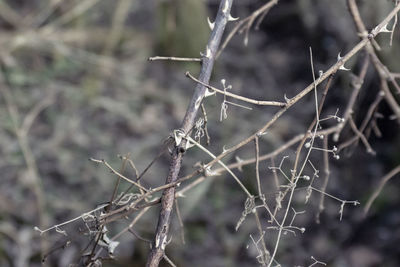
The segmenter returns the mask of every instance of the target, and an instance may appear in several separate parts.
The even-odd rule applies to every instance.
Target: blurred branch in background
[[[103,263],[111,266],[144,265],[150,249],[149,265],[156,266],[162,258],[170,265],[250,266],[301,265],[398,266],[396,238],[393,234],[398,213],[397,180],[393,179],[384,194],[380,193],[385,184],[398,173],[399,136],[392,133],[398,131],[399,112],[397,56],[399,52],[397,26],[398,1],[368,2],[347,1],[348,15],[345,2],[301,0],[297,1],[237,1],[223,19],[230,21],[223,37],[220,21],[212,22],[219,5],[226,11],[231,1],[202,1],[192,0],[142,1],[56,0],[10,1],[0,0],[0,54],[2,67],[0,85],[0,137],[1,205],[0,232],[5,238],[0,241],[0,266],[39,266],[42,262],[51,266],[95,266]],[[372,210],[362,221],[361,210],[346,205],[359,203],[348,199],[369,199],[363,211]],[[183,119],[193,84],[196,88],[182,124]],[[155,234],[154,229],[157,215],[161,218]],[[200,65],[204,68],[199,78],[195,78]],[[186,158],[181,167],[180,159],[184,153]],[[342,58],[337,51],[348,51]],[[169,180],[162,181],[169,169]],[[314,55],[306,56],[310,46]],[[243,38],[232,38],[238,34],[244,33]],[[212,68],[216,56],[219,64]],[[372,182],[382,176],[380,183]],[[350,29],[354,22],[356,31]]]
[[[11,8],[10,7],[4,0],[0,0],[0,15],[2,19],[12,25],[16,28],[18,29],[19,28],[23,25],[21,25],[22,20],[21,16]]]
[[[8,83],[4,78],[4,73],[6,72],[3,59],[1,61],[2,69],[2,73],[0,73],[0,92],[5,103],[14,128],[14,133],[16,137],[27,167],[27,171],[25,179],[25,182],[28,188],[34,192],[36,203],[36,212],[37,218],[35,218],[35,222],[41,227],[43,227],[49,223],[48,216],[46,210],[46,199],[44,192],[35,157],[30,146],[28,138],[29,138],[29,131],[32,125],[39,114],[41,112],[46,108],[54,103],[54,92],[51,92],[44,98],[31,108],[32,109],[22,118],[14,101],[14,97],[8,87]],[[41,239],[41,251],[43,252],[47,250],[49,245],[46,240]]]

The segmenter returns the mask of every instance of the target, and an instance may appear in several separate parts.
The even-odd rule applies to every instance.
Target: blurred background
[[[196,84],[183,75],[188,69],[195,77],[199,71],[199,64],[164,61],[147,62],[148,56],[200,57],[210,33],[207,23],[207,16],[213,21],[220,1],[182,0],[147,1],[127,0],[0,0],[0,184],[0,266],[41,266],[43,257],[45,266],[79,266],[90,240],[81,221],[76,221],[62,228],[69,236],[52,230],[41,236],[33,227],[44,229],[81,215],[110,200],[116,179],[103,165],[88,161],[90,157],[106,160],[117,170],[122,164],[119,154],[131,158],[139,171],[143,171],[159,152],[165,138],[180,124]],[[331,175],[327,192],[342,199],[361,201],[361,206],[345,206],[343,220],[339,220],[340,203],[327,197],[320,224],[315,221],[319,196],[314,193],[308,204],[304,204],[304,191],[295,196],[295,209],[306,213],[296,216],[295,224],[306,229],[305,233],[283,235],[277,256],[278,262],[283,266],[310,266],[313,262],[311,255],[330,266],[400,266],[400,193],[400,179],[394,178],[387,184],[365,219],[362,214],[362,209],[381,177],[400,163],[400,141],[399,128],[384,100],[378,107],[376,121],[382,136],[371,135],[369,140],[377,156],[369,155],[361,143],[342,151],[339,160],[331,159]],[[257,30],[253,26],[249,31],[247,47],[244,34],[234,36],[218,60],[210,83],[222,89],[220,80],[225,78],[234,93],[257,99],[282,101],[293,96],[312,82],[309,58],[309,46],[313,49],[315,70],[326,70],[336,62],[338,53],[344,54],[358,42],[359,37],[348,11],[345,0],[288,0],[280,2],[269,11]],[[167,249],[167,254],[177,266],[257,266],[257,253],[249,235],[258,236],[254,219],[248,219],[235,231],[246,197],[230,176],[223,175],[207,180],[186,193],[186,197],[179,200],[185,235],[185,245],[181,238],[182,231],[175,214],[171,229],[172,240]],[[207,98],[208,129],[211,139],[209,150],[216,154],[254,133],[272,117],[278,108],[252,106],[253,111],[229,105],[227,119],[220,121],[221,96]],[[310,94],[281,117],[260,141],[261,154],[268,153],[307,129],[313,118],[315,110],[314,99]],[[346,65],[351,71],[337,73],[322,114],[326,117],[344,111],[351,92],[351,73],[357,73],[366,52],[360,52]],[[112,260],[103,260],[103,266],[144,266],[150,245],[129,232],[120,238]],[[356,124],[360,124],[379,91],[379,79],[371,63],[365,81],[357,100],[354,112]],[[375,27],[394,7],[393,1],[357,0],[367,29]],[[400,72],[400,33],[397,27],[391,47],[388,35],[381,34],[377,39],[382,49],[378,55],[392,72]],[[143,185],[154,188],[165,183],[170,158],[166,153],[156,162],[143,178]],[[158,206],[148,211],[135,226],[135,232],[145,239],[152,239],[158,218]],[[231,14],[243,19],[266,2],[258,0],[234,1]],[[209,157],[199,150],[193,149],[186,153],[181,176],[193,171],[196,162],[209,162]],[[262,184],[266,193],[274,194],[271,161],[260,165]],[[251,192],[256,192],[254,165],[250,165],[237,172]],[[235,156],[245,159],[254,157],[254,145],[248,145],[224,159],[228,163],[235,162]],[[295,157],[293,146],[274,159],[278,165],[284,156],[289,156],[284,165],[288,173]],[[116,234],[130,223],[133,216],[108,225],[111,235]],[[316,151],[311,154],[312,163],[322,170],[322,154]],[[354,135],[347,126],[340,137],[342,141]],[[126,168],[124,175],[134,177],[133,168]],[[275,240],[267,238],[267,247],[272,250]],[[236,25],[233,21],[226,28],[227,33]],[[325,126],[333,125],[335,121],[328,121]],[[122,182],[122,189],[129,186]]]

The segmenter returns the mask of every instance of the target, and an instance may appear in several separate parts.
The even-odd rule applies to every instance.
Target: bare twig
[[[261,246],[262,246],[261,256],[258,261],[260,262],[262,266],[266,266],[266,265],[270,259],[270,254],[266,246],[265,241],[265,231],[263,231],[260,218],[259,219],[258,211],[255,209],[253,213],[254,213],[255,218],[260,237]]]
[[[9,115],[13,124],[15,134],[23,156],[28,171],[29,179],[29,186],[35,196],[38,223],[40,228],[46,224],[47,216],[45,207],[46,205],[46,200],[43,192],[42,179],[41,179],[36,161],[28,139],[27,133],[29,130],[31,122],[33,123],[39,112],[49,105],[48,100],[40,102],[37,106],[34,107],[28,115],[28,119],[25,117],[21,126],[20,117],[18,109],[14,101],[10,90],[3,78],[2,72],[0,75],[0,93],[4,99]],[[47,249],[47,241],[41,239],[41,249],[42,257]]]
[[[400,173],[400,165],[393,169],[382,178],[378,186],[368,200],[364,208],[364,216],[366,216],[372,204],[379,195],[381,192],[386,183],[392,178],[399,173]]]
[[[366,128],[371,119],[379,104],[383,98],[384,93],[381,90],[377,95],[374,101],[370,106],[359,129],[360,132],[362,133]],[[354,142],[358,141],[360,137],[357,135],[355,135],[355,136],[346,141],[341,143],[338,147],[338,152],[354,143]]]
[[[353,113],[356,100],[362,86],[364,82],[365,76],[366,76],[369,64],[369,57],[370,56],[366,55],[361,68],[360,73],[358,77],[354,78],[353,87],[354,89],[351,95],[349,100],[345,111],[343,116],[343,120],[339,123],[339,128],[337,132],[334,137],[335,142],[336,141],[340,139],[339,138],[340,133],[344,127],[346,125],[347,121]]]
[[[207,113],[205,107],[204,108],[204,103],[202,103],[201,106],[201,108],[204,120],[204,130],[206,138],[206,144],[207,146],[211,143],[210,142],[211,139],[209,134],[207,125],[208,123]]]
[[[394,18],[393,26],[392,26],[390,38],[390,46],[392,46],[393,42],[393,38],[396,26],[397,26],[398,19],[398,15],[396,13],[396,16]],[[396,0],[395,3],[396,5],[399,4],[399,0]]]
[[[4,0],[0,0],[0,17],[12,25],[17,28],[21,27],[22,17],[18,13],[14,11],[14,9],[9,6]]]
[[[375,155],[376,153],[372,148],[367,139],[357,128],[357,126],[356,126],[354,121],[350,116],[349,123],[350,121],[350,125],[355,134],[360,138],[366,147],[368,153]]]
[[[165,254],[164,253],[163,257],[171,267],[176,267],[176,265],[171,261],[173,260],[169,259],[169,257]]]
[[[252,195],[247,189],[236,175],[230,170],[228,166],[227,166],[220,160],[216,161],[232,176],[242,189],[247,195],[248,197],[252,197]],[[215,159],[217,157],[205,148],[200,144],[191,138],[189,137],[187,137],[190,142],[194,144],[210,156]],[[208,165],[204,165],[205,171],[207,174],[207,170],[209,167]],[[258,187],[260,192],[261,192],[260,185],[258,182],[259,187]],[[258,180],[259,182],[259,178],[258,176]]]
[[[369,43],[366,44],[366,49],[371,57],[372,62],[380,77],[382,86],[381,86],[385,92],[385,96],[386,100],[393,111],[396,114],[397,120],[400,124],[400,108],[398,104],[391,93],[387,84],[387,78],[394,85],[398,92],[400,92],[400,87],[391,73],[387,68],[379,59],[374,50],[373,46]],[[371,39],[369,34],[368,34],[364,23],[359,12],[357,5],[355,0],[347,0],[348,6],[353,19],[362,39],[364,40]],[[377,27],[372,30],[378,32],[386,28],[390,20],[397,17],[397,15],[400,5],[398,2],[395,7],[392,11],[390,16],[387,16],[385,20],[380,24],[382,27]]]
[[[188,72],[187,71],[185,75],[194,81],[206,87],[207,88],[219,93],[242,101],[258,105],[267,106],[274,106],[283,107],[287,104],[283,102],[271,101],[266,101],[256,100],[245,97],[228,92],[226,90],[222,90],[214,87],[198,80]]]
[[[279,0],[271,0],[255,11],[247,17],[241,20],[236,24],[234,28],[229,34],[226,38],[221,47],[217,53],[216,57],[218,58],[227,45],[236,33],[240,31],[246,30],[245,43],[246,45],[248,41],[248,33],[253,23],[257,17],[261,16],[259,21],[258,21],[257,25],[259,25],[261,21],[265,16],[265,15],[273,6],[277,4]]]
[[[274,182],[275,184],[276,190],[278,190],[280,185],[279,179],[277,173],[275,169],[275,158],[273,157],[271,157],[271,167],[272,167],[271,169],[273,173]],[[300,138],[299,140],[301,140]]]
[[[133,3],[138,3],[133,1],[127,0],[119,0],[115,9],[112,21],[112,24],[109,36],[106,40],[106,43],[103,50],[103,54],[107,55],[112,54],[112,52],[120,40],[123,33],[124,27],[125,22],[129,14],[130,9]]]
[[[185,244],[185,233],[183,221],[180,210],[179,205],[179,203],[177,199],[175,199],[175,206],[178,220],[181,233],[181,236],[182,244]]]
[[[35,28],[40,26],[43,22],[47,20],[51,15],[63,1],[64,0],[53,0],[55,1],[50,1],[46,6],[42,8],[38,14],[33,17],[31,17],[28,24]]]
[[[287,218],[290,207],[295,189],[300,176],[304,169],[308,161],[309,156],[312,150],[314,141],[318,128],[320,122],[319,117],[326,98],[327,93],[330,88],[333,78],[334,72],[329,76],[329,80],[327,81],[321,101],[318,106],[317,86],[317,82],[321,79],[323,75],[320,75],[317,81],[315,78],[312,50],[310,46],[310,62],[313,80],[310,91],[314,89],[315,104],[316,112],[314,119],[308,128],[307,133],[314,129],[312,133],[311,142],[310,146],[307,152],[303,163],[298,172],[297,167],[300,161],[300,154],[306,140],[306,134],[302,139],[296,151],[296,156],[294,164],[292,171],[292,175],[290,181],[290,187],[284,193],[285,196],[289,191],[289,196],[288,203],[286,208],[279,228],[277,237],[273,252],[270,260],[267,267],[270,267],[272,264],[276,255],[285,223]]]
[[[51,31],[53,30],[55,26],[61,26],[66,24],[83,14],[88,10],[99,2],[99,0],[82,0],[84,1],[79,1],[79,3],[77,4],[70,10],[66,13],[61,16],[56,20],[53,21],[45,27],[46,29]]]
[[[172,61],[176,61],[193,62],[200,62],[203,60],[200,58],[193,58],[175,57],[168,57],[160,56],[156,56],[154,57],[149,57],[148,60],[151,61],[163,60]]]
[[[54,95],[53,91],[50,91],[47,95],[46,97],[45,97],[35,105],[25,117],[20,128],[20,134],[24,137],[26,137],[30,129],[37,117],[42,111],[54,103]]]
[[[255,171],[256,169],[256,176],[258,192],[259,197],[262,197],[262,192],[260,179],[259,164],[259,138],[257,137],[254,139],[255,143],[255,150],[256,166]]]
[[[134,181],[133,180],[126,177],[119,172],[114,169],[108,162],[103,159],[99,160],[98,159],[90,158],[91,161],[98,163],[103,163],[111,172],[129,183],[130,183],[141,189],[146,192],[148,192],[148,189],[145,188],[138,183]]]
[[[323,145],[324,150],[323,154],[324,170],[324,175],[325,173],[323,184],[320,190],[323,192],[326,192],[327,186],[329,181],[330,173],[329,159],[327,149],[328,151],[328,138],[324,138]],[[320,216],[321,212],[326,208],[324,206],[325,194],[321,194],[319,203],[318,210],[316,217],[316,221],[319,225],[320,221]]]

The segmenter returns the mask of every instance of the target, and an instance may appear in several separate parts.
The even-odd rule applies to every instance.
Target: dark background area
[[[116,179],[103,165],[88,161],[90,157],[104,159],[118,170],[122,164],[119,155],[129,155],[140,172],[156,156],[166,137],[180,125],[195,84],[183,74],[188,70],[196,76],[200,67],[194,63],[147,61],[148,57],[158,55],[168,56],[197,57],[204,48],[210,32],[206,17],[214,18],[220,1],[175,0],[163,1],[94,1],[0,0],[0,56],[1,60],[0,91],[0,266],[39,266],[41,262],[40,247],[43,240],[48,246],[47,266],[67,266],[71,263],[78,263],[83,250],[91,240],[84,232],[84,225],[80,219],[63,228],[69,236],[52,231],[40,236],[33,226],[44,229],[76,217],[110,200]],[[389,181],[365,218],[362,213],[363,206],[384,175],[400,163],[400,141],[399,128],[384,100],[376,110],[382,116],[376,121],[383,136],[370,135],[369,141],[376,153],[375,157],[369,154],[361,143],[340,152],[340,160],[330,159],[332,175],[326,192],[344,200],[359,200],[360,206],[345,205],[343,219],[339,220],[340,202],[326,197],[320,224],[316,223],[319,195],[314,192],[309,202],[304,204],[305,190],[295,193],[294,208],[305,213],[296,216],[295,225],[307,228],[304,233],[283,235],[276,258],[282,266],[311,266],[311,255],[330,266],[400,266],[400,240],[399,179],[395,177]],[[327,69],[337,61],[337,55],[347,53],[359,40],[345,1],[314,0],[281,1],[270,10],[258,29],[250,28],[247,47],[242,34],[234,37],[218,60],[210,83],[221,89],[221,79],[232,85],[232,92],[255,99],[284,101],[285,94],[289,99],[312,82],[308,47],[312,47],[316,72]],[[171,229],[172,240],[167,249],[167,254],[177,266],[257,266],[257,252],[250,238],[258,235],[255,221],[249,218],[235,231],[246,197],[230,176],[224,174],[205,181],[186,193],[186,197],[178,199],[184,223],[185,245],[181,240],[181,230],[175,214]],[[252,106],[253,111],[229,105],[227,119],[220,122],[220,108],[223,96],[207,97],[206,106],[211,143],[208,149],[216,154],[246,138],[267,122],[278,108]],[[315,99],[311,93],[284,114],[260,140],[260,154],[268,153],[307,129],[315,114]],[[361,51],[345,65],[351,72],[338,71],[322,112],[322,118],[336,113],[342,116],[351,92],[351,73],[358,74],[365,52]],[[150,245],[128,232],[120,238],[113,260],[104,260],[104,266],[144,266]],[[371,63],[355,106],[354,117],[356,124],[360,124],[379,91],[379,79]],[[393,9],[393,2],[385,0],[357,1],[368,30],[374,27]],[[393,46],[389,47],[389,34],[382,34],[376,39],[383,49],[377,54],[392,72],[400,72],[400,34],[398,26],[394,35]],[[143,178],[143,185],[154,188],[165,183],[170,158],[164,154]],[[153,239],[159,209],[157,205],[148,211],[135,226],[135,232],[147,239]],[[270,161],[260,163],[263,190],[273,202],[275,191]],[[193,171],[196,161],[208,162],[210,158],[199,149],[186,152],[181,177]],[[232,16],[244,18],[266,1],[233,1]],[[254,165],[247,165],[242,172],[236,171],[251,192],[256,192]],[[235,156],[245,159],[254,157],[254,146],[250,144],[223,159],[227,163],[235,162]],[[284,171],[289,173],[295,157],[295,145],[275,158],[277,165],[285,155]],[[130,223],[133,216],[108,225],[110,233],[116,234]],[[322,174],[322,153],[314,151],[309,158]],[[267,230],[267,246],[272,252],[277,231]],[[16,135],[15,125],[27,125],[32,122],[25,136]],[[342,133],[340,142],[354,135],[348,125]],[[43,199],[43,214],[38,214],[37,195]],[[134,171],[128,167],[123,175],[134,178]],[[235,21],[227,25],[225,36],[233,29]],[[323,126],[335,125],[335,121],[329,120]],[[330,147],[336,144],[330,139]]]

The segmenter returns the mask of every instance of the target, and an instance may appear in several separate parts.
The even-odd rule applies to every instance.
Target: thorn
[[[244,46],[246,46],[247,48],[248,42],[248,36],[247,33],[244,39]]]
[[[340,51],[337,57],[337,61],[339,61],[344,57],[341,57],[340,53],[341,53]]]
[[[350,69],[344,67],[344,64],[340,66],[339,70],[350,71]]]
[[[216,91],[210,91],[207,87],[204,97],[208,97],[214,95],[216,95]]]
[[[180,142],[181,144],[182,138],[184,135],[184,133],[180,130],[174,130],[174,137],[176,146],[179,146]]]
[[[210,58],[211,58],[211,51],[209,47],[208,46],[207,44],[205,57]]]
[[[221,83],[225,89],[226,80],[225,79],[221,79]]]
[[[188,139],[185,146],[186,151],[187,150],[192,147],[196,145],[194,143],[190,143],[190,142]]]
[[[344,66],[344,62],[339,68],[339,70],[350,71],[350,69],[349,69]],[[339,51],[338,57],[337,55],[337,59],[338,63],[340,61],[342,61],[343,57],[342,58]]]
[[[207,17],[207,21],[210,29],[211,29],[211,32],[214,28],[215,24],[215,22],[210,22],[212,21],[208,18],[210,17]]]
[[[220,172],[219,172],[212,170],[211,171],[211,166],[208,166],[204,168],[204,174],[206,177],[219,176],[221,175]]]
[[[235,157],[235,158],[238,163],[240,163],[244,161],[238,156]],[[242,172],[243,172],[243,169],[241,164],[238,168],[239,171]]]
[[[290,101],[290,98],[287,97],[285,93],[284,95],[284,98],[287,103],[291,102]]]
[[[387,27],[388,24],[386,24],[380,29],[379,33],[384,32],[392,33],[391,32],[393,31],[388,30]]]
[[[182,192],[177,192],[176,195],[176,197],[179,197],[186,198],[186,194],[185,196]]]
[[[228,21],[235,21],[239,19],[239,17],[235,18],[231,16],[233,15],[229,14],[228,19]]]

